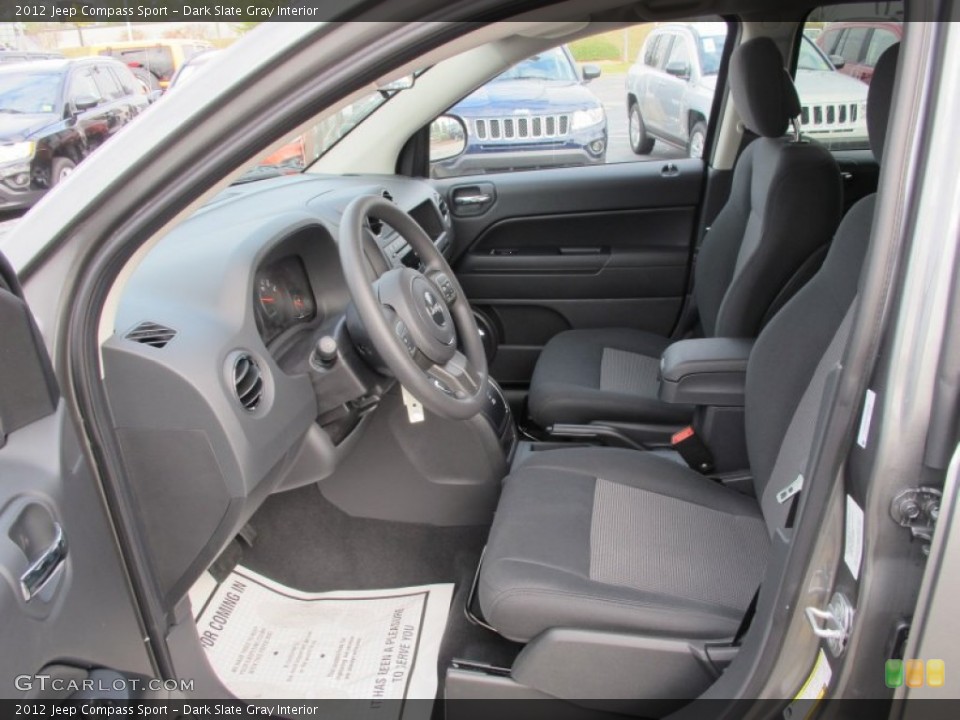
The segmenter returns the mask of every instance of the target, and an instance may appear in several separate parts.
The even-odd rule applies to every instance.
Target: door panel
[[[571,328],[628,327],[669,336],[677,320],[686,290],[691,246],[703,182],[703,163],[695,158],[494,174],[437,181],[436,185],[453,209],[455,238],[452,250],[453,267],[469,299],[498,337],[499,347],[492,365],[492,375],[504,385],[527,385],[541,348],[554,334]],[[475,196],[480,189],[488,200],[480,212],[473,203],[464,215],[453,202],[460,195]]]
[[[0,257],[0,334],[5,358],[10,361],[0,375],[0,619],[0,647],[16,651],[0,653],[0,697],[48,697],[59,694],[32,677],[52,664],[68,662],[77,668],[78,678],[86,677],[86,668],[114,668],[138,677],[155,674],[145,646],[139,618],[97,484],[54,380],[42,341],[7,263]]]

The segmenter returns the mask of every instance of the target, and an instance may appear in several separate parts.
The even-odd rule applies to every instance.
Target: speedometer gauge
[[[257,291],[258,300],[265,317],[275,321],[280,317],[283,311],[283,301],[282,294],[276,283],[270,279],[265,277],[259,280]]]

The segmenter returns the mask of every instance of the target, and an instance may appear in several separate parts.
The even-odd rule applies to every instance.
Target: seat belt
[[[710,450],[691,425],[684,428],[671,436],[670,447],[679,454],[690,468],[703,474],[707,474],[713,471],[715,467],[714,459]]]

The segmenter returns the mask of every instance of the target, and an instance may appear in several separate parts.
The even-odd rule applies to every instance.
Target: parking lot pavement
[[[627,162],[648,159],[661,159],[683,157],[684,153],[680,149],[658,141],[649,157],[634,154],[629,144],[625,81],[626,73],[604,73],[598,78],[590,82],[587,86],[603,104],[607,112],[608,128],[608,147],[606,159],[608,163]]]

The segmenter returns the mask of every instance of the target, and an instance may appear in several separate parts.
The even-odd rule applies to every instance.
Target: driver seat
[[[827,379],[841,361],[852,324],[852,310],[873,221],[875,195],[857,202],[842,222],[823,266],[762,331],[753,349],[747,369],[745,427],[755,497],[741,494],[654,453],[612,448],[576,448],[535,452],[506,479],[478,580],[478,599],[486,621],[508,639],[526,642],[553,628],[569,628],[681,638],[729,641],[733,637],[770,561],[771,536],[786,525],[793,500],[777,496],[805,474]],[[869,90],[868,113],[871,147],[880,161],[895,73],[898,46],[893,46],[881,57]]]

